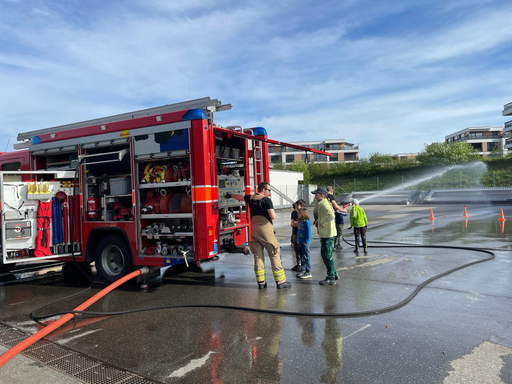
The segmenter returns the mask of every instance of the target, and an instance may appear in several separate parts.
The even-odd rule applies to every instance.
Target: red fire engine
[[[250,222],[244,203],[225,196],[229,194],[250,194],[258,183],[269,180],[268,152],[267,143],[276,143],[328,155],[330,153],[269,140],[264,128],[219,127],[212,121],[215,112],[231,109],[231,105],[207,98],[185,102],[61,126],[20,133],[14,152],[0,154],[1,269],[7,270],[18,263],[50,258],[87,264],[94,261],[99,277],[106,282],[111,282],[128,273],[136,266],[161,267],[210,259],[223,252],[247,251],[247,243],[250,238]]]

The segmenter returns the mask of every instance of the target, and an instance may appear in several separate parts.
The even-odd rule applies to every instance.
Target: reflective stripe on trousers
[[[250,247],[254,257],[255,264],[254,269],[258,283],[263,283],[265,280],[264,248],[267,251],[276,283],[281,283],[286,282],[286,277],[281,263],[280,254],[280,246],[275,236],[273,226],[267,219],[262,216],[254,216],[251,220],[252,227],[251,242]],[[263,270],[263,280],[261,280],[261,273]]]

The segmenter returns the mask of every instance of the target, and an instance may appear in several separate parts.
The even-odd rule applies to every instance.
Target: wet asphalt
[[[441,204],[436,206],[418,205],[363,205],[369,218],[368,239],[370,243],[368,255],[354,253],[351,245],[345,243],[343,251],[333,252],[340,279],[335,286],[319,286],[318,281],[325,278],[318,237],[314,233],[311,250],[313,280],[298,280],[290,269],[294,264],[290,243],[289,210],[279,211],[275,225],[287,278],[293,283],[291,289],[277,290],[272,281],[271,269],[267,269],[268,289],[258,291],[254,276],[252,255],[230,254],[196,268],[171,267],[159,278],[149,283],[149,292],[141,292],[138,284],[124,285],[90,307],[93,311],[121,311],[141,308],[192,304],[232,306],[316,314],[321,316],[287,316],[217,308],[190,308],[164,309],[107,317],[81,318],[47,336],[48,340],[112,366],[121,368],[147,379],[167,383],[512,383],[512,221],[499,224],[500,205],[467,204],[468,220],[463,220],[463,204]],[[0,276],[0,324],[32,334],[38,330],[28,314],[37,307],[79,291],[88,286],[88,281],[73,269],[63,272],[57,266],[44,277],[18,274]],[[364,312],[385,311],[407,299],[421,284],[437,275],[471,262],[490,258],[489,254],[467,249],[407,247],[382,242],[471,247],[494,250],[495,259],[470,266],[433,281],[425,287],[407,304],[384,313],[364,317]],[[90,290],[82,295],[43,309],[41,315],[74,308],[93,294]],[[512,219],[512,206],[503,206],[505,217]],[[346,240],[353,244],[353,235],[345,229]],[[325,314],[339,313],[341,317],[321,317]],[[435,221],[428,220],[431,207]]]

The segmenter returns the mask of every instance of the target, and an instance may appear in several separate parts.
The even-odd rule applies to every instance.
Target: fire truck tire
[[[108,235],[100,240],[96,249],[95,264],[98,278],[105,283],[111,283],[133,271],[133,265],[129,249],[125,241],[120,237],[116,235]]]

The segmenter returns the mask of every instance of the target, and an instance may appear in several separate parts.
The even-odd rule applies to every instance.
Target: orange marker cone
[[[500,209],[500,214],[498,220],[498,221],[503,222],[507,221],[506,220],[503,213],[503,209],[501,207]]]
[[[501,232],[503,235],[505,228],[505,223],[503,222],[500,223]]]
[[[433,215],[433,210],[434,209],[430,208],[430,215],[429,219],[433,221],[434,219],[435,221],[434,213]]]
[[[463,215],[462,217],[464,218],[468,218],[469,216],[466,209],[466,206],[464,206],[464,210]]]

